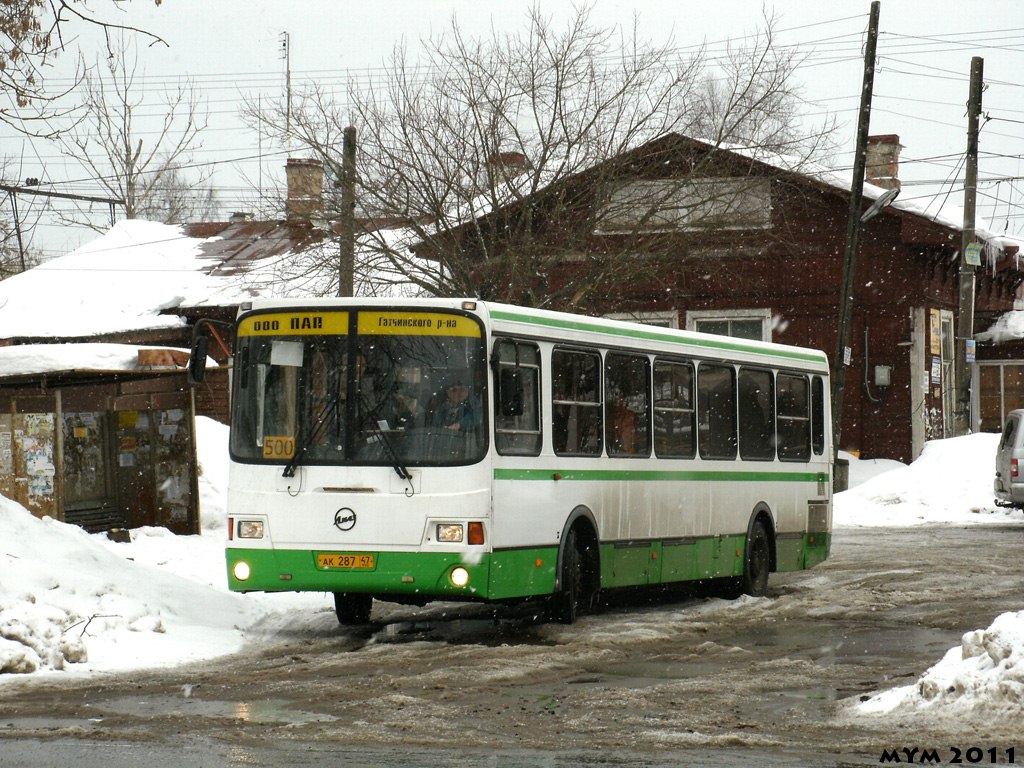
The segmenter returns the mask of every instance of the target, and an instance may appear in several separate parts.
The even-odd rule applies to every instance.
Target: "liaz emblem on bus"
[[[295,450],[295,436],[264,436],[263,441],[263,458],[271,460],[280,459],[289,459],[293,458]]]

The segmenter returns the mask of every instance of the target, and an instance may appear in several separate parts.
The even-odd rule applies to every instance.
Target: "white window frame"
[[[611,190],[597,217],[596,231],[600,234],[626,233],[635,231],[650,232],[695,231],[712,229],[723,230],[767,230],[772,228],[771,177],[750,177],[707,177],[684,179],[644,179],[624,180]],[[641,224],[644,215],[648,219]]]
[[[761,320],[761,341],[772,342],[772,314],[770,308],[761,308],[759,309],[703,310],[686,311],[686,330],[697,331],[697,321]]]
[[[610,319],[631,322],[637,322],[657,327],[679,329],[679,312],[675,310],[667,310],[665,311],[644,311],[611,313],[604,316]]]

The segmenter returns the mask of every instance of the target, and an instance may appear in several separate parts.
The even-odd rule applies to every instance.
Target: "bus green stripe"
[[[694,482],[719,481],[746,482],[829,482],[828,473],[809,472],[705,470],[568,470],[512,468],[512,469],[494,469],[494,480],[552,481],[557,473],[559,480],[578,481],[661,481]]]
[[[667,334],[654,330],[644,330],[624,328],[613,328],[583,321],[555,319],[499,310],[492,310],[491,317],[496,319],[562,329],[591,332],[620,337],[689,345],[732,352],[742,352],[772,356],[782,358],[823,363],[827,360],[822,352],[801,352],[753,346],[736,342],[690,336],[685,338]]]

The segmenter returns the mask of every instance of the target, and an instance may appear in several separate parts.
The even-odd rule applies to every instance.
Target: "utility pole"
[[[338,296],[354,296],[355,230],[356,149],[356,128],[348,125],[343,132],[342,183],[341,192],[340,251]]]
[[[880,8],[880,0],[874,0],[871,4],[870,18],[865,49],[864,70],[849,208],[840,299],[836,355],[834,361],[834,376],[832,384],[833,457],[839,453],[843,412],[843,399],[846,373],[852,355],[849,345],[854,283],[861,222],[861,207],[870,119]]]
[[[20,186],[0,184],[0,191],[6,191],[10,198],[18,244],[22,272],[26,271],[25,256],[17,204],[17,194],[21,194],[78,201],[105,203],[109,205],[111,226],[115,225],[115,205],[125,206],[124,199],[80,195],[37,189],[27,186]],[[36,179],[28,179],[27,184],[38,184]]]
[[[288,32],[281,33],[281,56],[285,62],[285,82],[286,124],[286,135],[289,139],[289,145],[288,149],[290,150],[291,123],[291,79],[290,56],[290,36]]]
[[[956,332],[954,436],[966,435],[970,428],[971,392],[970,388],[971,372],[968,350],[974,335],[975,283],[975,266],[969,259],[975,239],[975,218],[978,163],[979,123],[982,104],[983,76],[983,58],[972,57],[971,67],[968,114],[967,148],[965,170],[965,190],[962,241],[959,269],[959,290],[958,319]]]

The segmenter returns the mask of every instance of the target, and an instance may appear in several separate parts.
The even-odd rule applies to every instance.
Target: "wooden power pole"
[[[978,163],[979,124],[982,104],[983,62],[982,57],[972,57],[968,106],[968,137],[965,168],[964,212],[959,270],[959,290],[958,319],[956,331],[954,435],[963,435],[969,433],[971,421],[971,356],[974,331],[975,292],[975,266],[971,261],[980,252],[975,243],[975,218]]]
[[[341,198],[339,283],[338,296],[354,296],[355,232],[355,219],[356,159],[356,128],[350,125],[343,130],[343,144]]]
[[[861,210],[872,99],[874,73],[880,10],[880,0],[874,0],[871,5],[868,33],[865,49],[864,70],[849,207],[847,234],[845,246],[838,325],[836,356],[834,360],[832,390],[833,442],[834,456],[838,453],[840,443],[843,412],[843,400],[846,372],[850,362],[851,352],[849,344],[856,264],[861,222]]]

